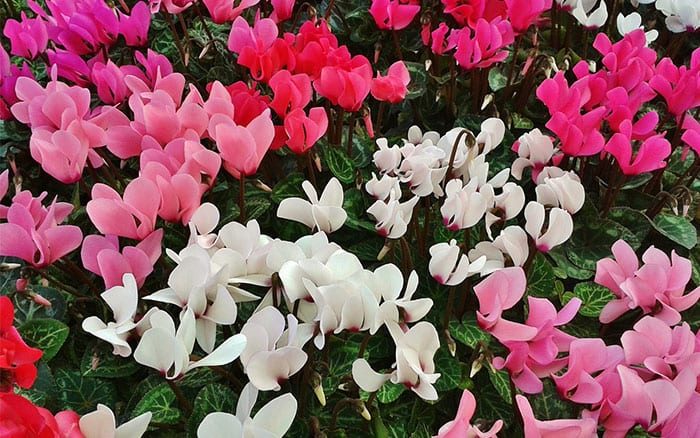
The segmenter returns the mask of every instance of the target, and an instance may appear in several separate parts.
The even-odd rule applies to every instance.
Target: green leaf
[[[222,412],[233,413],[235,410],[237,396],[231,389],[224,385],[218,384],[209,384],[202,389],[197,395],[194,401],[192,414],[188,421],[188,428],[190,436],[196,437],[196,431],[200,423],[209,413],[216,412]]]
[[[513,128],[517,129],[521,129],[530,130],[534,128],[534,124],[532,120],[517,113],[512,113],[513,123]]]
[[[536,418],[540,420],[550,420],[566,418],[570,418],[569,406],[568,403],[560,398],[553,382],[549,379],[543,379],[543,386],[544,388],[542,392],[536,395],[532,395],[528,397]]]
[[[78,372],[59,369],[55,373],[55,379],[58,390],[58,397],[61,403],[62,409],[72,409],[81,415],[94,410],[99,402],[108,406],[114,406],[117,398],[116,389],[112,383],[104,380],[93,378],[84,377]]]
[[[408,101],[419,97],[426,93],[427,87],[428,74],[425,68],[425,64],[416,62],[405,62],[406,67],[410,75],[411,80],[407,87],[408,91],[406,98]]]
[[[506,87],[507,79],[505,75],[501,71],[496,68],[491,68],[488,73],[488,81],[490,89],[495,92],[500,90]]]
[[[377,392],[377,398],[381,403],[386,404],[391,403],[398,399],[402,393],[406,390],[406,386],[402,384],[395,384],[391,382],[387,381]]]
[[[342,148],[328,145],[325,149],[325,160],[328,167],[332,174],[342,182],[347,184],[352,183],[355,179],[355,167],[353,162]]]
[[[619,224],[611,220],[602,220],[598,219],[593,221],[581,220],[575,221],[575,223],[581,224],[575,231],[571,239],[566,246],[566,253],[569,260],[579,267],[588,270],[595,271],[597,261],[610,255],[613,243],[619,239],[627,241],[632,247],[639,247],[639,242],[636,237],[630,230]]]
[[[155,423],[172,424],[176,423],[180,420],[181,414],[180,410],[172,406],[176,398],[176,395],[167,383],[162,383],[146,393],[138,403],[132,414],[132,418],[149,411],[153,414],[151,422]]]
[[[451,356],[446,347],[438,349],[434,359],[435,365],[435,372],[440,373],[440,377],[434,385],[439,392],[447,391],[456,388],[460,385],[462,378],[462,369],[457,358]]]
[[[538,253],[535,258],[527,276],[527,294],[534,297],[551,298],[555,294],[554,283],[555,277],[553,267],[542,253]]]
[[[182,379],[178,381],[178,385],[183,388],[194,388],[198,389],[215,382],[219,379],[219,376],[208,367],[201,367],[188,372],[185,375]]]
[[[454,319],[450,321],[449,330],[452,337],[457,341],[474,349],[481,342],[488,344],[490,340],[490,335],[479,327],[474,314],[469,314],[464,316],[463,321],[461,322]]]
[[[257,197],[255,198],[246,198],[245,202],[246,206],[246,221],[257,219],[264,215],[269,209],[271,206],[270,200],[263,198]]]
[[[54,378],[48,365],[42,361],[36,363],[37,371],[37,377],[30,389],[16,388],[16,393],[25,397],[34,403],[43,407],[47,407],[50,400],[54,398],[56,390],[56,386]]]
[[[33,319],[22,324],[18,329],[24,340],[30,346],[41,349],[44,353],[42,359],[47,362],[51,360],[58,352],[68,337],[69,333],[69,328],[62,322],[52,319]]]
[[[510,379],[507,371],[503,370],[496,370],[491,366],[487,366],[489,378],[494,387],[499,395],[505,402],[510,403],[512,400],[512,395],[510,383]]]
[[[283,180],[274,186],[271,194],[271,198],[274,202],[279,203],[284,199],[291,197],[299,197],[306,200],[306,196],[302,188],[302,184],[306,177],[300,173],[296,172],[289,175]]]
[[[651,227],[649,218],[643,213],[638,210],[627,207],[616,207],[611,209],[608,217],[618,223],[630,230],[637,238],[639,242],[643,241],[649,232]]]
[[[660,233],[674,242],[688,249],[694,248],[697,244],[697,231],[694,225],[688,219],[684,217],[666,214],[662,213],[655,217],[652,223],[653,227]]]
[[[140,367],[132,358],[125,358],[113,354],[111,349],[106,348],[102,345],[96,345],[95,348],[90,348],[86,349],[81,360],[80,370],[84,377],[122,378],[132,375],[138,371]]]
[[[569,292],[565,293],[563,297],[563,304],[567,303],[574,297],[581,299],[582,303],[579,313],[584,316],[598,318],[604,306],[610,301],[615,299],[615,295],[607,288],[592,282],[576,283],[573,293]]]

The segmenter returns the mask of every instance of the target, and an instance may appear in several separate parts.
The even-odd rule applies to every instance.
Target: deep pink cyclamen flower
[[[252,77],[257,81],[268,82],[274,74],[285,66],[292,70],[294,65],[294,55],[287,41],[278,38],[278,27],[271,18],[257,19],[252,28],[243,17],[237,17],[234,21],[228,40],[228,49],[238,55],[238,64],[249,68]]]
[[[312,147],[326,132],[328,125],[328,119],[325,110],[319,107],[310,108],[308,118],[303,109],[298,108],[292,111],[285,117],[284,124],[285,132],[288,138],[286,144],[292,151],[298,154],[302,154]]]
[[[19,101],[15,89],[16,82],[19,77],[26,77],[33,80],[34,76],[26,62],[23,62],[21,69],[11,63],[9,55],[4,48],[0,44],[0,120],[12,120],[13,116],[10,110],[10,106]]]
[[[339,65],[329,65],[322,68],[320,78],[316,79],[313,85],[317,92],[327,99],[334,105],[338,105],[346,111],[355,111],[359,110],[370,91],[373,73],[368,59],[361,55],[357,55],[351,58],[349,62],[345,62]]]
[[[619,167],[624,175],[631,176],[637,175],[666,167],[666,159],[671,155],[671,146],[669,141],[665,139],[663,134],[658,134],[650,137],[643,141],[639,147],[633,159],[633,148],[631,140],[632,127],[630,122],[626,121],[620,126],[623,132],[614,134],[606,144],[604,150],[614,156]]]
[[[46,23],[41,17],[36,17],[32,19],[27,18],[24,11],[21,14],[21,22],[11,19],[7,20],[3,32],[5,36],[11,41],[11,54],[23,57],[27,59],[33,59],[39,54],[45,52],[48,42],[48,35]]]
[[[513,30],[509,22],[498,17],[489,22],[480,18],[473,29],[466,27],[459,30],[452,29],[448,39],[450,45],[456,45],[457,49],[454,56],[460,66],[466,70],[488,67],[507,58],[508,52],[502,49],[514,41],[514,35]]]
[[[293,10],[296,0],[271,0],[273,11],[270,17],[276,23],[280,23],[292,17],[293,13]]]
[[[328,64],[327,60],[330,54],[339,49],[337,38],[330,30],[325,20],[317,20],[316,22],[309,20],[301,25],[299,31],[296,35],[286,34],[284,38],[289,39],[292,46],[295,58],[294,73],[307,73],[313,82],[320,76],[321,69]]]
[[[403,29],[411,23],[420,10],[420,2],[413,0],[372,0],[372,4],[369,11],[379,29],[385,29],[398,30]]]
[[[683,66],[677,67],[670,58],[663,58],[656,66],[655,74],[649,82],[650,86],[663,97],[667,105],[668,111],[679,119],[684,112],[700,106],[700,49],[696,49],[691,56],[690,68]]]
[[[147,3],[143,1],[139,1],[130,9],[130,16],[118,11],[119,21],[119,33],[124,36],[127,45],[134,47],[141,47],[146,45],[148,41],[148,33],[151,21],[151,13]]]
[[[140,177],[131,181],[125,189],[123,198],[112,188],[104,184],[99,183],[94,185],[92,191],[92,199],[87,204],[86,209],[89,217],[98,230],[103,234],[120,236],[138,240],[146,239],[154,230],[157,214],[160,207],[161,196],[155,183],[145,178]]]
[[[506,11],[508,19],[511,23],[516,34],[521,34],[528,30],[530,25],[534,23],[543,12],[551,8],[552,4],[552,0],[505,0],[507,8]]]
[[[506,19],[506,3],[502,0],[440,0],[444,6],[444,12],[451,15],[455,19],[459,25],[474,27],[479,19],[483,19],[490,21],[497,17]]]
[[[160,256],[163,233],[161,228],[152,233],[135,246],[125,246],[120,252],[118,237],[114,235],[103,236],[93,235],[85,237],[81,250],[81,257],[83,265],[86,269],[102,277],[104,281],[106,289],[122,285],[122,278],[125,273],[132,273],[136,280],[138,287],[142,286],[146,278],[153,270],[153,266]]]
[[[41,350],[29,347],[22,339],[17,329],[13,326],[14,314],[14,307],[11,300],[5,296],[0,296],[0,343],[2,350],[0,357],[0,370],[3,374],[3,378],[0,382],[0,394],[14,392],[14,384],[16,383],[23,388],[30,388],[37,377],[37,369],[34,363],[38,361],[43,354]],[[3,413],[3,418],[12,411],[0,409]],[[3,429],[2,422],[0,426],[0,434]]]
[[[410,82],[410,75],[405,65],[402,61],[397,61],[390,66],[386,76],[382,77],[377,71],[377,77],[372,79],[371,92],[372,96],[381,101],[386,101],[393,104],[403,101],[408,91],[407,86]]]
[[[451,39],[446,36],[452,31],[444,22],[441,22],[436,29],[431,32],[430,35],[431,44],[430,45],[432,52],[437,55],[441,55],[455,48],[457,43],[456,39]]]
[[[66,219],[72,208],[71,204],[53,201],[47,209],[40,203],[46,197],[46,192],[35,198],[26,190],[15,195],[7,212],[7,223],[0,223],[0,255],[19,257],[36,267],[45,267],[77,248],[82,240],[82,233],[79,227],[71,225],[58,225]]]
[[[269,85],[275,95],[269,105],[280,117],[284,118],[287,113],[293,110],[303,108],[310,102],[312,94],[311,82],[309,76],[305,74],[297,74],[293,75],[287,70],[280,70],[271,77]]]
[[[682,127],[685,130],[681,136],[681,140],[686,144],[684,152],[684,159],[687,152],[687,148],[690,147],[696,154],[700,155],[700,123],[692,115],[688,114],[685,118]]]

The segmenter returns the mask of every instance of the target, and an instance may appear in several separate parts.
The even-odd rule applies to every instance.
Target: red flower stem
[[[185,70],[189,73],[189,71],[186,54],[182,46],[182,43],[172,20],[169,13],[165,12],[163,14],[171,32],[173,36],[176,47],[180,55]]]
[[[346,143],[347,155],[352,158],[353,154],[353,145],[352,143],[355,125],[356,119],[356,112],[352,112],[350,119],[350,122],[348,126],[348,134]]]

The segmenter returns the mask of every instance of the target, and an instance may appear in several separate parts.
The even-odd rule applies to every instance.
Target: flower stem
[[[239,214],[239,222],[245,223],[246,219],[245,198],[245,175],[241,174],[239,180],[239,197],[238,204],[240,213]]]
[[[175,394],[181,406],[185,412],[188,417],[192,413],[193,409],[192,405],[182,391],[177,385],[176,383],[169,379],[166,379],[167,384],[168,384]]]

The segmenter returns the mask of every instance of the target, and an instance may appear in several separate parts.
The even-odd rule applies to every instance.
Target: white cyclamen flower
[[[522,135],[516,143],[518,156],[511,166],[511,173],[517,180],[521,180],[523,170],[527,168],[532,168],[532,179],[535,180],[541,170],[551,159],[555,151],[552,139],[548,136],[542,134],[540,130],[536,128],[529,132]]]
[[[573,221],[571,215],[565,210],[558,208],[552,208],[549,213],[547,227],[543,230],[545,222],[545,207],[541,204],[532,200],[525,208],[525,216],[526,220],[525,229],[530,236],[534,239],[538,250],[545,252],[567,241],[573,232]]]
[[[536,187],[537,201],[546,206],[560,207],[572,214],[576,213],[583,205],[585,201],[585,191],[580,179],[576,173],[572,171],[566,172],[562,171],[561,176],[555,177],[543,177]]]
[[[113,312],[115,321],[106,324],[96,316],[91,316],[85,319],[82,324],[83,330],[113,345],[113,354],[127,357],[131,355],[132,350],[127,341],[131,330],[137,328],[134,318],[138,303],[138,287],[134,276],[130,273],[125,273],[122,278],[123,286],[115,286],[102,293],[101,296]]]
[[[666,17],[665,23],[667,27],[671,32],[678,33],[689,31],[694,31],[700,28],[700,4],[695,0],[657,0],[655,5],[657,9],[663,12]]]
[[[472,227],[481,220],[486,211],[487,205],[487,201],[483,194],[478,191],[478,181],[474,178],[467,184],[463,186],[461,179],[452,179],[447,184],[445,189],[447,197],[440,209],[444,225],[451,230],[458,230]]]
[[[102,404],[98,404],[96,410],[82,416],[79,421],[79,425],[80,431],[85,438],[102,438],[106,437],[123,438],[140,438],[145,432],[151,420],[152,416],[152,412],[146,412],[117,427],[113,411],[108,407]]]
[[[401,151],[398,145],[388,146],[388,142],[386,138],[379,138],[375,141],[379,148],[373,155],[373,161],[378,170],[383,174],[385,173],[394,174],[401,162],[402,156]]]
[[[300,347],[292,345],[278,345],[285,328],[285,318],[276,307],[266,307],[251,316],[241,330],[241,334],[247,338],[247,344],[240,357],[245,371],[253,385],[258,389],[264,391],[273,390],[277,391],[281,389],[280,382],[286,381],[303,367],[307,359],[307,355]],[[296,318],[290,314],[287,319],[290,332],[295,332],[298,325]],[[293,336],[287,336],[287,342],[294,341]]]
[[[581,0],[571,13],[584,28],[588,30],[598,29],[604,25],[607,20],[608,16],[607,6],[605,0],[600,0],[599,8],[593,10],[598,0]]]
[[[367,212],[374,217],[377,223],[376,228],[378,233],[383,236],[392,239],[397,239],[403,236],[407,230],[408,223],[410,222],[414,208],[419,200],[419,196],[415,196],[402,204],[399,200],[400,195],[391,190],[388,202],[377,200],[373,205],[368,208]]]
[[[635,30],[640,29],[644,30],[642,23],[642,18],[640,14],[636,12],[633,12],[626,16],[621,13],[618,14],[616,22],[618,33],[622,36]],[[654,29],[645,32],[646,41],[647,45],[656,40],[658,36],[658,31]]]
[[[302,182],[302,188],[311,202],[298,198],[286,198],[280,204],[277,211],[277,216],[281,218],[292,220],[303,223],[312,229],[316,228],[327,233],[331,233],[341,227],[347,218],[347,214],[342,206],[344,197],[343,188],[339,181],[333,176],[324,189],[319,200],[316,190],[309,181]]]
[[[370,329],[370,333],[374,334],[382,325],[388,322],[398,323],[411,323],[422,319],[428,312],[434,303],[431,298],[412,299],[418,285],[418,274],[412,270],[407,280],[403,297],[399,298],[404,286],[404,279],[400,269],[392,264],[387,264],[376,269],[367,284],[370,289],[381,292],[383,301],[378,310],[373,325]]]
[[[443,242],[432,245],[429,251],[431,257],[429,263],[429,272],[438,283],[445,285],[452,286],[460,284],[468,277],[478,272],[483,268],[486,261],[485,257],[476,260],[471,263],[467,255],[461,253],[461,249],[456,245],[456,240],[452,239],[449,243]]]
[[[257,399],[258,391],[252,384],[248,383],[244,388],[239,397],[235,415],[222,412],[209,413],[200,424],[197,430],[197,438],[223,437],[234,438],[255,438],[259,437],[272,438],[282,438],[291,426],[296,415],[297,407],[297,402],[293,395],[288,393],[274,399],[258,410],[255,416],[251,418],[252,409]]]
[[[401,188],[399,178],[388,174],[385,174],[378,180],[374,172],[372,172],[372,179],[365,184],[365,190],[377,200],[386,200],[393,189],[395,193],[401,193]]]
[[[510,258],[514,266],[523,266],[527,260],[529,255],[529,248],[527,235],[521,227],[516,225],[512,225],[503,229],[497,238],[493,242],[494,246],[500,250],[503,254],[507,254]]]
[[[187,309],[181,317],[181,322],[176,331],[174,322],[168,313],[163,311],[156,311],[150,317],[151,328],[145,331],[134,353],[134,358],[138,363],[158,370],[167,379],[171,380],[181,377],[189,370],[197,367],[225,365],[236,359],[245,348],[246,340],[243,335],[237,334],[227,339],[218,347],[206,356],[198,361],[190,361],[190,355],[193,350],[195,338],[195,317],[191,309]]]

